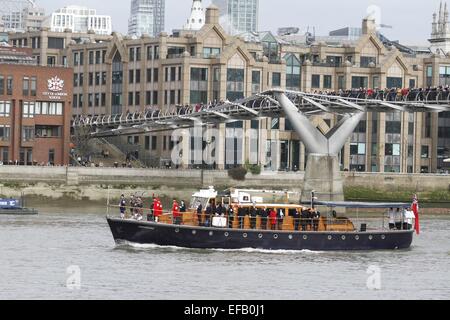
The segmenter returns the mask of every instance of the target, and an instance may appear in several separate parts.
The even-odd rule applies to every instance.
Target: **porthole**
[[[357,234],[355,237],[355,240],[359,240],[360,238]]]
[[[373,240],[373,236],[371,234],[368,238],[369,240]]]
[[[381,239],[384,240],[386,239],[386,236],[385,235],[381,235]]]
[[[342,235],[341,238],[342,240],[346,240],[346,236],[344,235]]]
[[[290,235],[288,236],[289,240],[292,240],[294,238],[292,237],[294,236]]]
[[[243,237],[246,238],[248,237],[248,234],[247,233],[243,233]]]
[[[192,230],[192,234],[195,235],[196,235],[197,231],[196,233],[196,230]]]
[[[180,229],[179,231],[179,228],[176,228],[175,231],[175,233],[179,233]]]
[[[261,234],[258,234],[258,238],[261,239],[263,238],[263,234],[259,233]]]
[[[328,237],[328,240],[332,240],[332,236],[330,234]]]
[[[278,234],[274,234],[273,238],[276,239],[278,239]]]
[[[305,234],[303,237],[304,240],[307,240],[308,238],[307,234],[306,236]]]
[[[209,236],[213,236],[213,231],[210,231],[209,234]]]
[[[225,237],[228,237],[230,235],[228,234],[230,233],[226,232],[224,233]]]

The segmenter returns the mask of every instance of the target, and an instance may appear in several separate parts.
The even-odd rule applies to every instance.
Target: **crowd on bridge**
[[[371,99],[385,101],[397,101],[420,102],[425,101],[429,102],[436,101],[450,101],[450,88],[447,84],[446,86],[419,88],[399,88],[397,87],[381,89],[377,88],[373,89],[369,88],[362,88],[347,90],[343,90],[341,89],[337,91],[327,90],[312,90],[312,94],[336,96],[359,99]]]

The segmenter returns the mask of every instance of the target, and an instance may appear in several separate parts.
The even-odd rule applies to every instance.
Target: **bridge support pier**
[[[307,202],[311,200],[311,192],[315,190],[315,196],[321,201],[344,201],[343,180],[342,172],[340,170],[338,155],[309,154],[307,157],[307,163],[305,172],[304,185],[301,197],[301,201]]]
[[[303,192],[302,193],[302,201],[309,201],[311,197],[311,191],[315,191],[316,195],[320,201],[344,201],[343,182],[342,173],[340,169],[338,157],[339,153],[366,113],[361,111],[351,114],[344,115],[341,121],[328,133],[324,135],[315,127],[311,123],[306,115],[299,111],[298,107],[283,93],[277,93],[276,98],[283,109],[286,116],[291,122],[293,127],[300,137],[308,153]]]

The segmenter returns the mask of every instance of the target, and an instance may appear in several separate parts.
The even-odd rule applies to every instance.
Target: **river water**
[[[186,299],[190,300],[207,299],[229,300],[234,299],[304,300],[315,299],[450,299],[450,217],[422,217],[422,235],[415,237],[412,249],[401,251],[362,252],[273,252],[253,250],[230,251],[194,250],[148,246],[116,246],[107,225],[102,208],[64,209],[42,209],[39,216],[28,217],[0,216],[0,299]],[[77,279],[74,283],[81,286],[73,288],[69,280]],[[69,276],[73,269],[79,277]]]

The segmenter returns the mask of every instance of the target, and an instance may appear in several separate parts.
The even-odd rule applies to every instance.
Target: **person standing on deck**
[[[199,203],[196,210],[197,214],[198,222],[198,226],[202,226],[202,212],[203,208],[201,203]]]
[[[233,206],[230,205],[230,206],[227,213],[228,213],[228,226],[229,228],[233,228],[234,214],[235,214]]]
[[[300,220],[299,222],[300,216],[299,209],[295,209],[292,211],[293,215],[292,214],[294,221],[294,229],[295,231],[299,231],[299,226]]]
[[[123,219],[125,218],[126,208],[126,202],[124,194],[122,194],[120,200],[119,204],[120,214],[120,218]]]
[[[180,225],[181,223],[181,216],[180,209],[178,203],[176,199],[174,199],[173,202],[172,210],[173,220],[173,224]]]
[[[271,228],[271,230],[276,230],[277,228],[277,211],[276,213],[275,209],[271,209],[270,212],[269,217]]]
[[[162,205],[159,198],[157,197],[154,202],[154,206],[153,210],[154,214],[155,222],[159,222],[159,219],[162,214]]]
[[[395,229],[395,216],[394,209],[392,208],[390,208],[388,212],[389,220],[389,229],[391,230]]]
[[[186,205],[184,200],[182,200],[180,206],[180,212],[182,213],[186,213]]]

